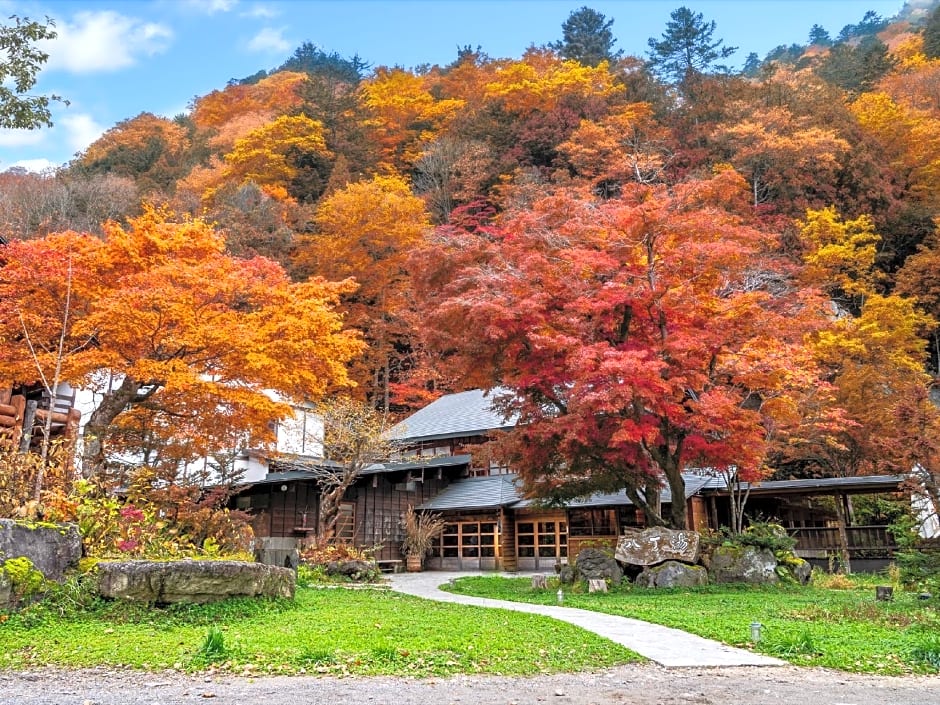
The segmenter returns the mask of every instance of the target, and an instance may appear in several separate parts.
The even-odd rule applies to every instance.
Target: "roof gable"
[[[486,391],[477,389],[443,396],[405,419],[390,429],[389,439],[399,442],[414,442],[479,435],[484,435],[489,431],[512,428],[517,420],[513,417],[507,418],[501,413],[492,408],[494,398],[504,391],[500,389]]]

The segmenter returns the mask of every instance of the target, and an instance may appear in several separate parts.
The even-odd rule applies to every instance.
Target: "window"
[[[464,522],[447,524],[432,553],[433,556],[448,558],[495,558],[497,542],[497,523],[490,521]]]
[[[352,542],[355,537],[355,504],[351,502],[342,502],[339,508],[339,514],[335,529],[335,540],[342,542]]]
[[[548,558],[555,559],[567,557],[567,540],[568,534],[566,521],[560,520],[531,521],[519,522],[516,527],[517,553],[518,558]]]
[[[570,527],[569,532],[571,536],[613,536],[618,534],[617,514],[615,509],[570,509],[569,514]]]

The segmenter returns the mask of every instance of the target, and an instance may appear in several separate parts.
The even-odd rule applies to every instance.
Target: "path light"
[[[759,622],[752,622],[750,625],[750,636],[752,643],[757,643],[761,641],[762,635],[762,624]]]
[[[564,599],[564,595],[563,591],[560,587],[556,595],[558,604],[563,604]]]

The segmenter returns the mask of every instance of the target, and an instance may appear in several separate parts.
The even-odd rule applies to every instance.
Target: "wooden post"
[[[844,570],[848,574],[852,573],[851,563],[848,544],[848,536],[846,528],[846,516],[843,493],[837,493],[835,496],[835,504],[837,516],[837,524],[839,540],[840,552]]]
[[[515,541],[515,525],[512,511],[501,506],[498,519],[499,533],[499,549],[502,570],[509,572],[516,572],[518,565]]]
[[[19,445],[19,451],[26,454],[30,448],[32,437],[32,431],[38,406],[38,401],[34,400],[30,400],[25,403],[25,409],[22,417],[21,434]]]

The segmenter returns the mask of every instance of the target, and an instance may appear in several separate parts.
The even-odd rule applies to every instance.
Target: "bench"
[[[398,573],[402,572],[403,560],[394,560],[390,559],[388,560],[377,560],[375,561],[380,570],[384,573]]]

